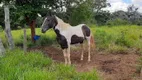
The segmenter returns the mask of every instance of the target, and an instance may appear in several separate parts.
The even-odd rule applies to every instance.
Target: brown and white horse
[[[71,44],[75,44],[80,43],[82,47],[81,60],[83,60],[83,49],[84,51],[83,45],[83,41],[86,40],[87,40],[88,44],[88,62],[91,61],[90,58],[90,50],[91,44],[94,44],[94,40],[92,35],[91,34],[91,30],[84,24],[80,24],[76,26],[71,26],[70,24],[66,23],[61,19],[56,16],[52,15],[48,16],[44,19],[43,25],[42,23],[41,29],[42,33],[44,33],[48,30],[52,28],[53,28],[53,29],[55,32],[57,36],[57,38],[56,38],[58,43],[59,43],[63,51],[64,58],[65,60],[65,64],[71,65],[69,64],[71,64],[70,55],[70,46]]]

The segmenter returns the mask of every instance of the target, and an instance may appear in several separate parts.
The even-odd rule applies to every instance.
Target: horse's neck
[[[58,22],[57,27],[56,25],[56,29],[59,29],[60,31],[65,30],[70,27],[71,27],[71,25],[67,23],[66,23],[61,19],[57,17],[56,18]]]

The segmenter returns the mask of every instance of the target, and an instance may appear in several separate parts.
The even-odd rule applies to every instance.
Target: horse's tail
[[[92,33],[90,37],[90,41],[91,45],[90,43],[91,47],[95,48],[95,42],[93,34]]]

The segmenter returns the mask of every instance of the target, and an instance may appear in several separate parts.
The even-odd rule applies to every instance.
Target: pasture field
[[[133,49],[138,50],[139,54],[140,53],[142,52],[140,49],[142,49],[142,26],[128,25],[129,26],[124,25],[126,26],[122,26],[106,27],[108,26],[97,27],[93,25],[92,24],[91,29],[95,39],[95,42],[97,50],[101,50],[101,51],[103,50],[108,51],[112,53],[119,53],[124,52],[124,53],[130,49]],[[30,31],[31,30],[27,29],[28,42],[28,47],[37,46],[43,46],[48,45],[57,44],[55,36],[55,34],[52,29],[45,33],[47,34],[42,34],[40,28],[37,28],[36,31],[36,35],[40,35],[41,36],[39,40],[35,42],[37,43],[35,44],[34,45],[31,41],[30,36]],[[14,39],[14,41],[17,46],[22,46],[23,42],[23,31],[21,30],[13,30],[12,33],[12,35]],[[6,39],[4,35],[4,32],[0,32],[0,37],[1,37],[3,42],[6,47],[7,44]]]
[[[40,39],[36,41],[35,45],[31,42],[30,35],[30,29],[27,29],[28,43],[28,51],[33,51],[26,54],[25,54],[19,49],[12,52],[8,51],[7,52],[5,57],[1,58],[0,59],[0,73],[2,71],[5,73],[0,75],[0,80],[12,80],[12,76],[14,76],[14,79],[31,80],[48,80],[53,79],[51,80],[57,79],[66,80],[70,79],[71,80],[100,80],[98,76],[98,74],[103,77],[100,77],[105,79],[103,80],[135,80],[135,76],[136,78],[140,72],[142,68],[142,57],[140,56],[142,53],[142,26],[131,25],[119,26],[111,26],[113,27],[106,26],[96,27],[95,25],[91,25],[90,27],[95,40],[96,49],[93,49],[92,54],[92,60],[89,64],[87,61],[87,51],[85,51],[85,60],[81,61],[80,60],[80,54],[81,50],[78,48],[73,48],[71,51],[71,58],[73,66],[74,67],[65,66],[61,63],[64,62],[63,55],[61,49],[57,46],[59,46],[56,41],[56,36],[52,29],[48,31],[44,34],[42,34],[40,28],[36,28],[36,35],[40,35]],[[13,30],[12,33],[13,38],[15,43],[17,47],[22,47],[23,41],[23,30]],[[5,36],[3,31],[0,31],[0,39],[1,37],[5,47],[7,47],[7,44]],[[49,57],[45,56],[44,56],[40,53],[43,53]],[[33,52],[38,50],[43,52]],[[11,74],[7,77],[5,77],[9,74]],[[96,70],[93,69],[95,68]]]

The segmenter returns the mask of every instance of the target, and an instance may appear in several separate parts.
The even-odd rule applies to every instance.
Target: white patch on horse
[[[84,39],[84,36],[82,30],[82,26],[86,24],[82,24],[75,26],[72,27],[70,24],[66,23],[62,20],[56,16],[56,18],[58,22],[57,26],[54,28],[59,30],[61,35],[62,35],[66,38],[68,43],[71,44],[71,38],[74,34],[75,35],[79,37],[83,37]]]
[[[43,23],[42,26],[43,28],[43,24],[44,25],[46,20],[48,19],[46,18],[45,18]]]

